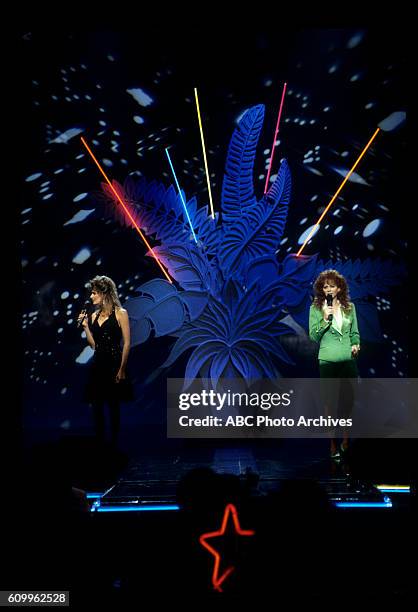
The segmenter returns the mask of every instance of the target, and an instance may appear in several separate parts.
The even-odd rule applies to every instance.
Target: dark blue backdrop
[[[201,299],[210,299],[214,319],[221,303],[236,324],[238,304],[257,275],[250,267],[267,244],[270,271],[257,276],[265,283],[243,312],[259,316],[275,302],[281,312],[268,322],[263,353],[268,356],[263,375],[276,370],[282,375],[316,376],[315,352],[297,326],[295,335],[284,326],[291,319],[306,330],[306,312],[312,279],[329,261],[348,276],[354,299],[362,302],[363,314],[360,325],[364,344],[359,363],[362,376],[407,376],[407,276],[407,232],[409,211],[405,188],[405,127],[381,133],[332,208],[320,232],[305,249],[307,269],[295,276],[293,254],[299,249],[301,236],[316,220],[379,123],[393,112],[406,111],[406,55],[401,32],[364,29],[293,30],[279,27],[262,32],[237,32],[218,28],[215,45],[211,31],[190,28],[185,37],[168,28],[143,32],[98,32],[22,33],[19,40],[23,85],[25,154],[19,204],[21,229],[24,414],[26,429],[77,431],[90,426],[90,415],[80,396],[86,371],[83,337],[73,322],[85,299],[85,283],[97,273],[114,277],[127,308],[133,313],[140,285],[162,276],[136,232],[125,226],[95,196],[102,179],[80,143],[80,135],[85,136],[111,178],[123,184],[128,176],[134,189],[141,177],[169,188],[172,179],[164,150],[168,146],[181,185],[189,201],[196,197],[196,211],[209,204],[192,88],[198,87],[216,213],[223,212],[218,244],[204,251],[210,262],[219,259],[223,280],[211,278],[201,290]],[[165,377],[184,375],[194,349],[191,343],[167,368],[159,369],[172,353],[176,337],[166,335],[151,337],[131,350],[130,365],[136,384],[137,403],[125,408],[125,423],[163,423],[165,407]],[[230,209],[222,189],[226,177],[234,176],[234,152],[228,149],[239,119],[241,132],[254,140],[252,150],[254,195],[260,206],[239,220],[240,211]],[[281,192],[264,202],[265,207],[277,205],[277,214],[258,248],[254,243],[242,256],[241,264],[232,263],[234,249],[247,238],[250,226],[261,231],[259,213],[283,82],[288,85],[273,170],[273,181],[280,167],[292,178],[287,195],[285,175]],[[196,300],[184,310],[189,317],[182,325],[203,329]],[[276,264],[278,277],[288,276],[267,299],[264,286]],[[169,233],[164,246],[178,244]],[[215,369],[229,364],[220,357]],[[245,149],[235,140],[236,154]],[[201,237],[212,235],[209,225]],[[248,363],[236,357],[244,370]],[[232,275],[233,283],[223,284]]]

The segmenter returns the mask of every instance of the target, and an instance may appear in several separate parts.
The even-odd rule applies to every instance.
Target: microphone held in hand
[[[84,306],[82,312],[84,315],[77,323],[77,328],[81,327],[82,326],[85,319],[90,313],[92,309],[92,304],[90,300],[86,300],[84,304]]]
[[[333,299],[332,294],[327,294],[326,297],[327,302],[327,306],[332,306],[333,302]],[[333,320],[333,316],[334,315],[330,314],[328,316],[328,321],[332,321]]]

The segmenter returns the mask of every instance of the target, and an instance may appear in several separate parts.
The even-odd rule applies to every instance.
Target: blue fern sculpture
[[[276,256],[285,227],[291,193],[291,176],[286,160],[282,160],[275,182],[261,199],[257,200],[254,192],[253,175],[256,150],[264,118],[264,105],[258,105],[245,112],[234,132],[228,150],[222,190],[222,223],[217,212],[213,220],[206,206],[199,208],[195,197],[186,202],[186,195],[182,192],[197,240],[193,238],[180,196],[172,185],[166,188],[161,183],[128,177],[122,185],[114,181],[113,186],[127,204],[135,221],[144,233],[161,244],[152,248],[174,280],[173,284],[162,278],[149,281],[137,288],[137,296],[125,303],[130,316],[132,331],[132,346],[145,342],[152,336],[170,335],[177,338],[168,357],[160,368],[168,368],[183,354],[189,354],[185,375],[186,380],[202,377],[211,381],[214,386],[220,377],[249,379],[281,376],[276,366],[280,361],[295,365],[279,340],[281,334],[295,334],[295,326],[289,325],[290,318],[307,330],[313,282],[321,270],[331,267],[341,272],[349,283],[352,300],[356,305],[362,339],[372,341],[381,341],[381,333],[375,305],[367,302],[368,296],[386,292],[390,286],[399,284],[405,272],[403,266],[388,261],[374,260],[337,262],[317,260],[318,255],[308,256],[290,254],[280,263]],[[101,199],[105,201],[107,216],[115,216],[122,225],[134,226],[121,209],[110,187],[103,182]]]

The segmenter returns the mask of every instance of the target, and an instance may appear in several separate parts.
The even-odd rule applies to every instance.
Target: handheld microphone
[[[91,307],[92,305],[90,300],[86,300],[84,304],[84,309],[83,307],[82,312],[84,311],[85,313],[83,317],[77,322],[77,328],[81,327],[85,319],[88,315],[91,309]]]
[[[327,294],[326,296],[327,306],[332,306],[333,300],[332,294]],[[334,315],[330,314],[328,316],[328,321],[332,321],[333,320],[333,316]]]

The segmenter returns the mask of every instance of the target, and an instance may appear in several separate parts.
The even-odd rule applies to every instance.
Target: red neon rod
[[[138,225],[112,184],[94,155],[89,147],[83,137],[81,137],[81,141],[98,167],[100,171],[103,175],[117,199],[120,203],[142,239],[166,277],[168,281],[172,284],[172,281],[168,274],[155,254],[152,248],[149,244]]]
[[[268,172],[264,190],[264,195],[267,191],[269,181],[273,158],[275,149],[275,145],[278,132],[279,128],[280,120],[283,106],[285,93],[287,85],[287,83],[285,83],[283,89],[279,112],[276,127],[273,143],[272,150]]]

